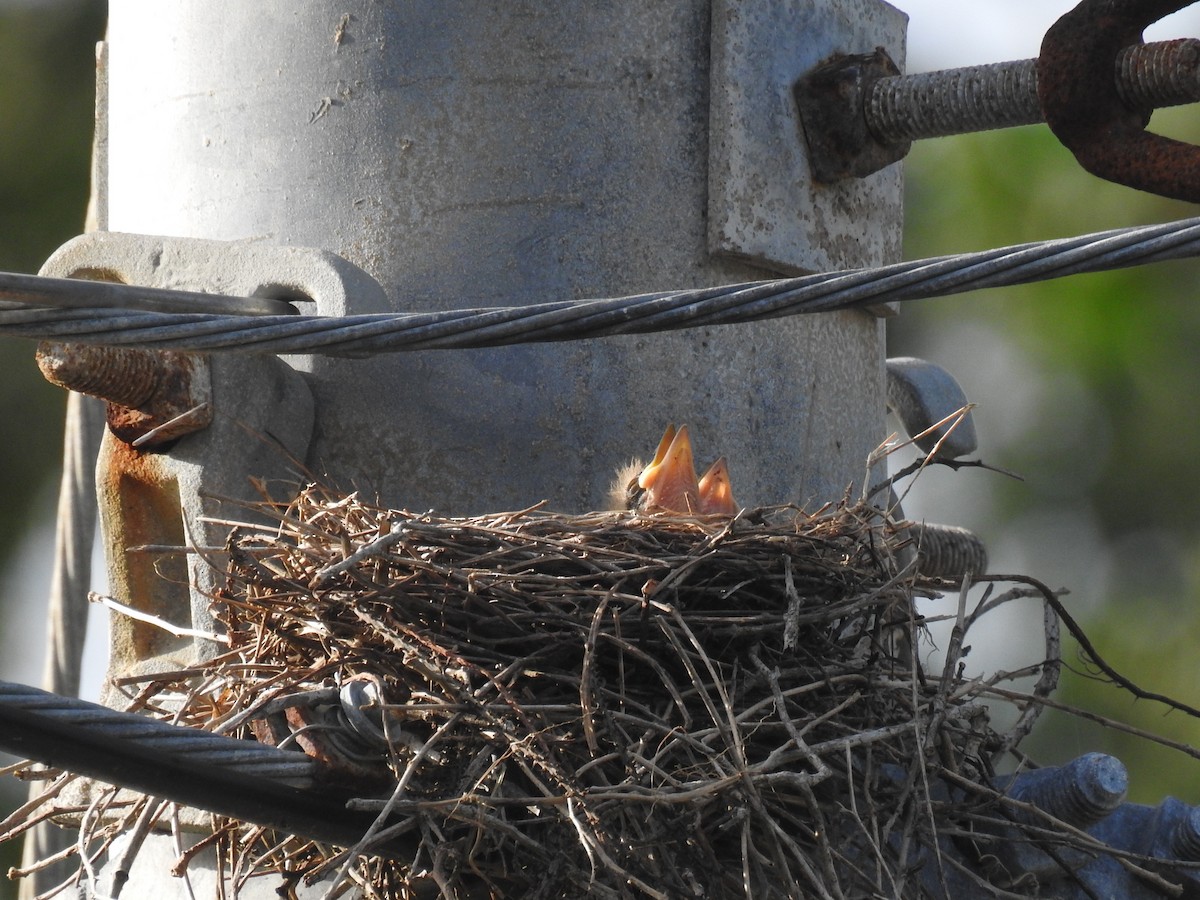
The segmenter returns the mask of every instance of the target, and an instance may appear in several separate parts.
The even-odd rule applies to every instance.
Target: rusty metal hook
[[[1084,169],[1104,179],[1174,199],[1200,203],[1200,147],[1146,132],[1152,109],[1132,109],[1120,99],[1113,74],[1118,53],[1127,46],[1141,44],[1144,27],[1190,4],[1195,0],[1084,0],[1062,17],[1046,33],[1037,62],[1038,96],[1046,122],[1061,142],[1070,149]]]

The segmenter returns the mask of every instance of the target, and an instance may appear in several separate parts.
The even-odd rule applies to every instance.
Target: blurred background
[[[889,325],[889,355],[920,355],[954,372],[975,403],[983,460],[1023,475],[1023,482],[981,470],[927,470],[905,504],[910,516],[971,527],[987,540],[995,572],[1019,572],[1071,591],[1066,601],[1109,662],[1144,687],[1200,706],[1200,665],[1192,658],[1200,639],[1200,525],[1191,508],[1200,493],[1200,400],[1200,308],[1192,294],[1200,266],[1195,260],[910,304]],[[105,4],[94,0],[0,0],[0,271],[35,272],[52,250],[83,229],[93,111],[94,44],[103,35]],[[1107,184],[1084,173],[1043,126],[918,143],[906,160],[906,258],[939,255],[1192,216],[1195,208]],[[0,340],[0,572],[0,679],[39,682],[64,397],[40,378],[29,342]],[[896,0],[910,16],[908,72],[1034,56],[1047,27],[1074,4],[1060,0]],[[1056,763],[1095,748],[1117,754],[1132,770],[1132,800],[1156,804],[1165,793],[1200,803],[1200,762],[1067,716],[1047,713],[1026,748],[1042,762]],[[1057,699],[1196,745],[1200,743],[1200,724],[1084,676],[1075,644],[1067,641],[1063,656],[1078,672],[1067,673]],[[1007,611],[967,657],[976,671],[1017,668],[1039,658],[1041,613],[1034,603]],[[1152,129],[1200,143],[1200,117],[1193,106],[1156,113]],[[1200,36],[1200,12],[1186,10],[1154,26],[1147,39]],[[0,808],[12,808],[25,791],[11,782],[0,784]]]
[[[1023,573],[1070,592],[1064,601],[1106,660],[1140,686],[1200,707],[1200,526],[1190,509],[1200,487],[1198,393],[1200,383],[1200,311],[1194,295],[1200,260],[1188,260],[910,304],[889,325],[888,354],[924,356],[949,368],[975,403],[982,460],[1021,474],[1023,482],[980,470],[926,470],[905,506],[909,516],[971,527],[989,546],[992,572]],[[906,159],[905,258],[946,254],[1196,216],[1196,207],[1113,185],[1086,174],[1043,125],[920,142]],[[896,0],[910,18],[907,72],[1035,57],[1043,34],[1074,0]],[[1119,756],[1131,770],[1131,800],[1155,804],[1166,794],[1200,803],[1200,761],[1070,716],[1046,712],[1024,748],[1042,763],[1060,763],[1093,749]],[[1074,641],[1066,640],[1062,656],[1070,667],[1055,698],[1197,747],[1200,723],[1088,677]],[[975,671],[1013,670],[1040,658],[1041,610],[1030,601],[1010,607],[974,640],[969,662]],[[1150,130],[1200,143],[1198,106],[1157,111]],[[1154,24],[1146,40],[1200,36],[1200,8],[1192,7]]]
[[[105,2],[19,2],[0,0],[0,271],[35,272],[55,248],[82,230],[87,201],[94,104],[95,43],[103,36],[107,6]],[[33,360],[34,343],[0,336],[0,538],[0,679],[40,684],[46,616],[46,601],[53,546],[53,521],[59,472],[65,393],[43,381]],[[0,847],[0,897],[16,897],[16,885],[1,876],[20,861],[20,846],[12,841]],[[7,777],[0,781],[0,811],[6,814],[24,800],[28,787]]]

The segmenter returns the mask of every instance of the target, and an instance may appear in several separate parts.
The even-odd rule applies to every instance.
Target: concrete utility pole
[[[338,253],[382,284],[389,310],[422,310],[523,303],[712,284],[895,260],[900,254],[900,175],[893,169],[863,184],[812,187],[790,94],[791,80],[834,50],[868,51],[880,44],[902,59],[904,15],[877,0],[596,5],[586,0],[553,3],[317,3],[114,0],[110,12],[107,227],[110,231],[323,248]],[[397,355],[365,361],[301,360],[317,406],[309,462],[347,484],[382,493],[388,503],[460,513],[516,508],[546,497],[554,508],[581,511],[598,505],[615,466],[654,444],[667,419],[690,422],[703,452],[723,452],[739,462],[736,476],[746,504],[826,497],[856,480],[882,429],[882,354],[879,322],[857,313],[698,332],[511,349]],[[351,296],[345,312],[370,312],[373,298]]]
[[[135,283],[292,299],[319,314],[436,310],[618,295],[895,261],[900,255],[901,181],[897,165],[862,180],[814,186],[790,90],[796,78],[834,51],[866,54],[881,46],[902,62],[906,16],[880,0],[683,0],[674,3],[510,2],[496,4],[425,0],[404,3],[194,0],[111,0],[105,84],[102,227],[111,232],[66,248],[48,267],[55,274],[97,273]],[[179,605],[156,594],[123,548],[173,537],[221,541],[198,517],[213,508],[204,495],[251,496],[249,477],[282,475],[290,461],[241,427],[268,434],[336,485],[378,495],[386,504],[458,514],[522,508],[540,500],[569,513],[598,507],[617,465],[651,449],[668,420],[691,425],[700,457],[730,456],[738,499],[745,504],[834,499],[864,476],[865,459],[884,435],[884,357],[882,323],[873,313],[852,312],[669,334],[469,351],[427,351],[356,360],[215,358],[210,363],[212,423],[153,460],[109,438],[101,465],[101,511],[114,583],[137,604],[169,616]],[[114,632],[114,670],[153,667],[162,656],[187,651],[126,630]],[[129,896],[171,896],[184,889],[142,852]]]

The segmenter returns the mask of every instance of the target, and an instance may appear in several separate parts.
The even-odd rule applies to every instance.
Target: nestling
[[[740,509],[733,498],[728,466],[724,457],[720,458],[698,479],[686,424],[677,430],[669,424],[649,465],[635,460],[619,470],[609,493],[609,508],[636,510],[643,513],[735,516]]]

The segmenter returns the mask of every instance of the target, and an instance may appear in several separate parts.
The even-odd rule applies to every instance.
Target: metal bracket
[[[772,271],[789,274],[884,264],[901,258],[901,174],[897,166],[857,180],[822,185],[811,176],[810,155],[792,93],[792,86],[804,72],[836,53],[872,53],[881,46],[892,59],[903,61],[906,14],[879,0],[847,0],[837,3],[808,0],[713,0],[712,13],[709,191],[709,252],[736,257]]]
[[[969,401],[956,379],[941,366],[922,359],[907,357],[893,357],[886,360],[887,380],[887,405],[901,421],[907,434],[914,438],[918,447],[925,453],[937,452],[941,459],[958,459],[976,451],[978,445],[973,416],[969,408],[958,421],[948,421],[956,412],[969,406]]]
[[[213,629],[208,600],[220,580],[221,553],[229,527],[216,520],[248,517],[244,503],[262,499],[259,485],[300,480],[313,430],[314,404],[306,379],[297,370],[308,365],[308,358],[236,355],[187,356],[189,369],[211,384],[198,405],[197,381],[168,390],[186,404],[207,406],[208,426],[172,435],[167,442],[124,440],[111,429],[105,436],[97,469],[99,512],[112,593],[135,610],[202,633]],[[45,276],[100,279],[155,288],[179,289],[265,299],[259,313],[291,303],[324,315],[344,314],[353,295],[356,308],[387,308],[382,288],[363,271],[325,250],[273,246],[259,242],[198,240],[100,232],[73,239],[57,251],[40,270]],[[114,614],[110,629],[110,679],[180,667],[211,656],[215,646],[203,638],[175,638],[153,625]],[[159,351],[137,351],[152,357],[151,369],[164,367]],[[109,705],[120,705],[110,685],[105,698]],[[120,397],[136,408],[140,402],[132,394]],[[113,383],[96,392],[113,397]]]

